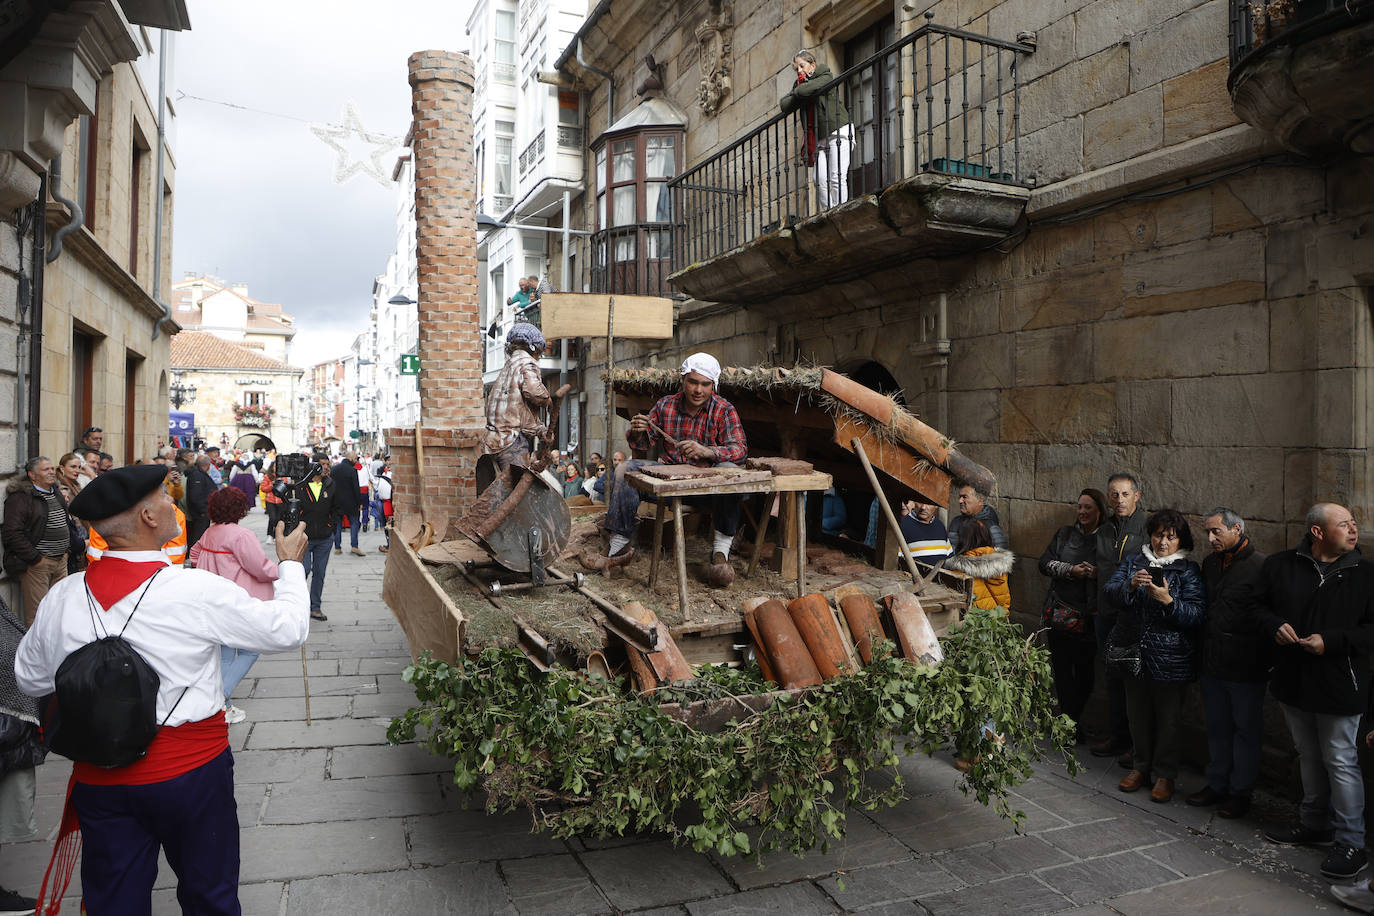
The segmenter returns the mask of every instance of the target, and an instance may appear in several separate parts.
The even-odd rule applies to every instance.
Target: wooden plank
[[[644,476],[635,471],[625,475],[626,482],[642,493],[667,496],[688,496],[806,491],[825,490],[833,484],[831,474],[820,472],[802,475],[769,476],[764,472],[746,472],[764,475],[757,480],[711,484],[696,480],[661,480]]]
[[[947,472],[933,465],[903,444],[882,439],[867,425],[856,423],[841,413],[834,418],[836,443],[847,451],[854,452],[851,439],[859,437],[872,465],[927,497],[932,502],[948,508],[950,498],[951,478]]]
[[[407,638],[412,658],[417,658],[426,650],[432,651],[437,659],[450,663],[456,662],[464,644],[465,617],[425,568],[418,555],[400,538],[393,538],[385,566],[382,594],[384,601],[400,623]]]
[[[541,329],[547,339],[579,337],[605,337],[608,329],[609,295],[584,293],[544,293],[541,298]],[[670,339],[673,335],[673,304],[670,298],[615,294],[615,337],[621,339]]]

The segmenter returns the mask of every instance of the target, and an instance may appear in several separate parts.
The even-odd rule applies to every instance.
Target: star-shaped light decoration
[[[383,187],[390,188],[390,165],[385,161],[389,155],[402,145],[398,138],[385,134],[367,130],[363,125],[353,101],[345,104],[343,122],[338,126],[310,125],[309,130],[337,153],[333,179],[337,185],[360,173],[367,175]],[[362,156],[355,156],[354,152],[359,144],[371,148]]]

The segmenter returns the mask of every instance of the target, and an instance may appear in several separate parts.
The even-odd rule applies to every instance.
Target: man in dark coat
[[[72,539],[67,505],[56,483],[56,468],[48,458],[40,456],[26,462],[23,467],[24,474],[15,476],[7,485],[2,529],[0,535],[4,547],[3,566],[5,573],[20,580],[26,626],[31,626],[39,604],[53,585],[67,575]]]
[[[1107,496],[1113,516],[1102,523],[1097,530],[1096,556],[1097,580],[1099,587],[1098,611],[1095,629],[1099,654],[1104,654],[1122,607],[1115,599],[1105,593],[1105,585],[1110,581],[1118,566],[1147,543],[1146,512],[1141,505],[1142,489],[1136,477],[1129,472],[1118,472],[1109,478]],[[1126,752],[1132,747],[1124,686],[1121,677],[1108,671],[1106,677],[1110,732],[1106,738],[1090,748],[1094,756],[1119,756],[1123,766],[1132,767]]]
[[[1262,566],[1258,593],[1260,625],[1278,647],[1270,687],[1283,712],[1298,751],[1304,795],[1296,825],[1266,830],[1266,839],[1283,845],[1334,845],[1321,864],[1322,874],[1335,879],[1353,878],[1365,865],[1364,786],[1356,748],[1360,718],[1368,706],[1374,639],[1374,563],[1364,560],[1358,548],[1358,527],[1348,508],[1332,503],[1318,503],[1306,513],[1307,534],[1300,546],[1270,556]]]
[[[330,475],[334,483],[335,509],[340,517],[349,520],[351,551],[354,555],[363,556],[364,552],[359,548],[360,514],[362,499],[359,477],[355,466],[356,456],[351,452],[343,456],[333,468]],[[334,537],[334,554],[342,554],[342,525],[335,528]]]
[[[336,493],[336,484],[331,475],[328,454],[318,451],[313,457],[321,470],[315,479],[299,488],[297,495],[301,502],[301,519],[306,524],[307,547],[303,563],[306,575],[309,580],[310,615],[313,620],[328,620],[322,609],[322,592],[330,554],[330,545],[335,542],[339,514]]]
[[[960,514],[951,518],[948,527],[948,537],[953,553],[960,553],[960,532],[965,521],[969,519],[978,519],[987,526],[994,548],[1008,549],[1008,540],[1000,524],[1000,519],[996,510],[986,504],[986,494],[981,493],[972,485],[965,484],[959,488],[957,497]]]
[[[207,456],[202,456],[186,470],[185,499],[188,530],[187,545],[188,550],[195,544],[208,528],[210,524],[208,513],[208,499],[217,488],[209,472],[212,465],[211,459]]]
[[[1255,603],[1255,592],[1265,555],[1256,551],[1245,533],[1245,521],[1229,508],[1217,507],[1205,517],[1203,525],[1213,551],[1202,563],[1207,612],[1202,643],[1202,691],[1209,747],[1208,785],[1185,799],[1192,807],[1219,804],[1218,815],[1232,820],[1249,811],[1251,793],[1259,772],[1263,727],[1263,699],[1272,657],[1272,637],[1260,631]]]

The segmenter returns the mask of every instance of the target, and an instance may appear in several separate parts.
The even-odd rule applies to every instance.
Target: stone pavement
[[[409,661],[403,635],[379,597],[385,556],[376,552],[381,534],[362,535],[367,557],[331,556],[324,595],[328,623],[316,625],[307,645],[312,721],[307,727],[299,653],[264,656],[235,693],[248,721],[231,727],[241,828],[243,912],[249,916],[487,914],[538,916],[635,913],[656,916],[796,916],[856,912],[885,916],[929,914],[1286,914],[1343,912],[1316,871],[1321,852],[1271,846],[1259,834],[1266,817],[1293,817],[1293,806],[1263,799],[1250,819],[1230,823],[1183,804],[1153,805],[1144,792],[1125,796],[1114,788],[1122,770],[1093,758],[1076,780],[1048,765],[1017,791],[1016,805],[1027,813],[1022,834],[957,790],[958,775],[947,759],[909,758],[902,764],[912,798],[892,810],[850,813],[848,837],[825,854],[769,856],[763,866],[691,852],[652,836],[604,842],[559,840],[529,833],[524,814],[493,816],[463,808],[442,761],[414,747],[386,747],[385,726],[414,699],[398,674]],[[39,840],[6,847],[0,859],[0,884],[37,894],[70,768],[55,756],[39,770]],[[175,914],[174,875],[162,864],[153,913]],[[1181,795],[1202,784],[1194,774],[1181,780]],[[264,528],[258,510],[244,523]],[[76,914],[77,880],[67,910]]]

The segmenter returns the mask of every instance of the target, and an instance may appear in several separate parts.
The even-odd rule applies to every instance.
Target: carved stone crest
[[[731,88],[731,67],[732,45],[730,30],[733,24],[730,7],[726,0],[715,0],[708,15],[698,26],[695,32],[699,45],[699,63],[701,75],[697,102],[701,111],[708,116],[716,114]]]

